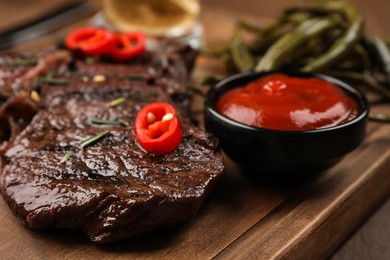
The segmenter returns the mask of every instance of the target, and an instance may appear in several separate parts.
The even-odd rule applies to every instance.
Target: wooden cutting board
[[[360,147],[346,156],[341,162],[331,169],[305,181],[278,183],[250,179],[243,175],[232,161],[226,158],[226,170],[223,177],[210,197],[195,217],[187,224],[175,230],[155,233],[124,241],[118,244],[102,246],[91,244],[80,232],[65,230],[51,230],[36,232],[26,229],[12,214],[4,201],[0,198],[0,259],[135,259],[267,259],[272,258],[305,259],[325,257],[332,253],[360,223],[380,205],[390,194],[390,126],[370,122],[365,141]],[[226,42],[229,38],[233,24],[238,16],[209,9],[204,14],[202,20],[205,26],[207,43],[215,44]],[[196,83],[203,75],[223,72],[221,65],[214,60],[199,58],[193,76]],[[57,37],[75,27],[86,22],[86,20],[70,26],[54,34],[33,43],[29,43],[23,48],[29,48],[55,41]],[[194,104],[194,110],[201,120],[202,99],[198,97]]]

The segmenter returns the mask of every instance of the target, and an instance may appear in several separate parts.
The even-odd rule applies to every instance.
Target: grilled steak
[[[39,111],[28,126],[17,136],[4,145],[1,152],[2,158],[1,193],[13,212],[17,216],[31,229],[40,229],[48,227],[75,228],[83,230],[91,241],[98,243],[112,242],[152,230],[177,225],[187,220],[196,213],[223,170],[223,162],[216,140],[191,124],[187,112],[189,101],[188,89],[184,83],[188,75],[183,62],[177,57],[172,59],[154,54],[143,58],[130,64],[122,65],[101,63],[89,64],[84,61],[77,61],[63,71],[57,68],[54,72],[56,78],[66,78],[67,86],[54,86],[40,82],[40,90],[42,98]],[[134,137],[133,124],[137,112],[148,103],[156,101],[168,102],[174,105],[183,127],[183,141],[176,150],[169,154],[158,156],[148,153],[141,148]],[[109,134],[99,141],[84,149],[80,147],[81,141],[97,134],[104,130],[108,130]],[[117,119],[124,123],[118,126],[98,125],[91,122],[91,118],[102,118]],[[126,97],[126,102],[112,108],[109,102],[120,97]],[[61,160],[68,151],[72,151],[74,155],[61,164]],[[143,76],[135,80],[134,74]],[[105,77],[94,78],[97,74]]]
[[[54,49],[48,49],[38,53],[35,52],[31,53],[15,53],[5,54],[0,57],[0,100],[4,100],[21,91],[26,91],[30,90],[29,88],[33,86],[33,81],[43,74],[50,70],[61,68],[61,65],[66,64],[71,58],[71,54],[66,51],[61,51]]]
[[[64,50],[48,49],[39,53],[18,53],[6,54],[0,57],[0,103],[4,103],[0,108],[0,143],[6,140],[12,140],[30,121],[37,110],[31,103],[29,93],[33,90],[40,92],[42,87],[44,95],[57,88],[53,85],[44,83],[39,79],[47,77],[65,78],[72,77],[77,80],[63,85],[69,85],[81,81],[90,81],[97,75],[115,77],[128,81],[139,80],[140,76],[145,78],[148,82],[158,87],[163,88],[173,101],[188,111],[191,97],[187,82],[188,78],[188,71],[193,67],[195,53],[191,48],[174,46],[158,53],[149,52],[139,58],[126,63],[111,63],[89,58],[85,59],[80,58],[72,59],[72,54]],[[18,107],[28,107],[29,112],[21,118]],[[18,95],[16,100],[11,98]]]
[[[65,71],[67,62],[71,59],[70,53],[66,51],[60,51],[52,49],[48,49],[39,53],[18,53],[6,54],[0,57],[0,103],[2,103],[0,110],[0,143],[7,140],[11,140],[27,125],[38,110],[37,105],[30,100],[30,92],[35,89],[39,77],[47,72],[56,70]]]

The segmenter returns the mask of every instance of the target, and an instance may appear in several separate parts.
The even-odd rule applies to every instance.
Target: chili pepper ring
[[[156,155],[161,155],[169,153],[176,149],[180,144],[182,140],[182,131],[180,122],[177,117],[175,109],[169,104],[160,102],[156,102],[148,105],[143,108],[138,112],[134,125],[135,136],[141,147],[147,151]]]
[[[107,29],[96,27],[84,27],[75,30],[66,36],[65,43],[66,47],[73,51],[81,51],[84,55],[99,56],[106,55],[117,61],[122,62],[142,55],[145,51],[145,40],[146,42],[145,34],[141,32],[115,33]]]
[[[115,34],[114,41],[114,47],[110,50],[109,54],[114,60],[119,61],[125,61],[131,58],[139,56],[145,51],[145,34],[138,32],[134,32],[130,33],[126,33],[118,34],[120,33]]]
[[[102,28],[88,27],[84,27],[76,30],[71,33],[66,37],[65,42],[66,46],[71,50],[80,50],[86,54],[95,56],[104,54],[107,49],[112,49],[114,42],[114,34],[111,32]]]

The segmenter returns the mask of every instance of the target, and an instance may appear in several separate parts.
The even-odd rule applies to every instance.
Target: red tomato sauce
[[[253,81],[245,86],[237,88],[223,95],[217,102],[216,107],[218,111],[225,116],[238,122],[252,126],[271,129],[282,130],[310,130],[324,128],[342,124],[356,117],[358,110],[358,106],[357,102],[339,87],[327,81],[317,78],[305,78],[291,77],[281,74],[272,74]]]

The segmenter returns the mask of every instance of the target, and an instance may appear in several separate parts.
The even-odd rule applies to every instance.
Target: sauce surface
[[[244,124],[257,127],[280,130],[312,130],[334,126],[342,124],[356,117],[358,110],[358,106],[357,102],[339,87],[327,81],[317,78],[306,78],[290,77],[283,74],[273,74],[260,78],[244,86],[232,90],[224,95],[217,101],[216,108],[220,113],[229,118]]]

